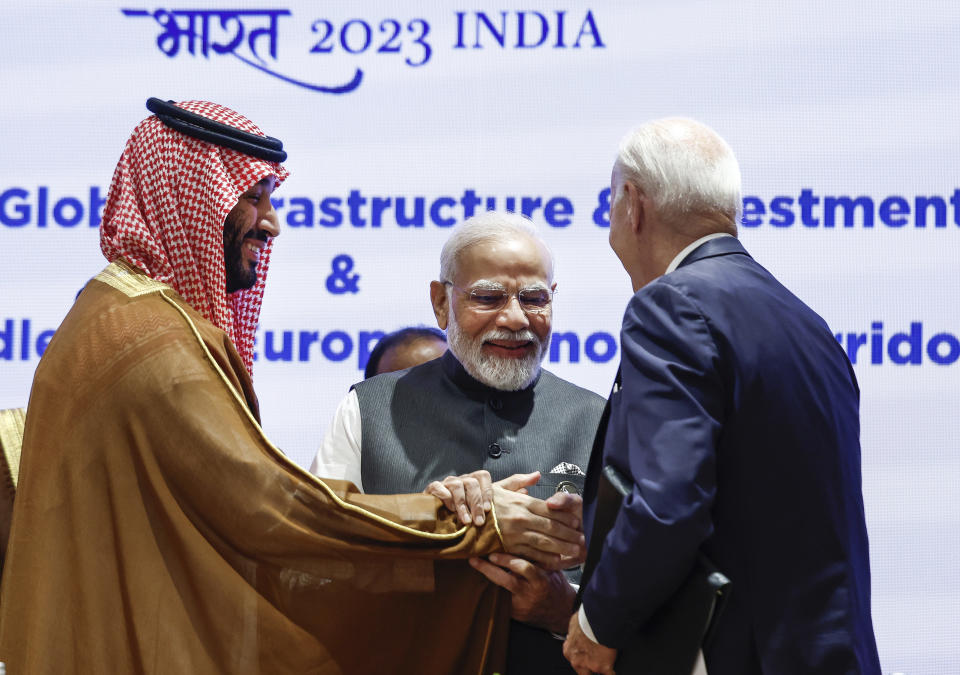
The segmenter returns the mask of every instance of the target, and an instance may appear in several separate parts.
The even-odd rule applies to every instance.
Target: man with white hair
[[[619,649],[637,661],[636,644],[691,571],[701,551],[732,581],[732,591],[703,648],[707,671],[712,675],[880,673],[870,611],[870,574],[861,482],[857,383],[849,361],[824,321],[750,257],[735,236],[741,203],[739,167],[731,149],[712,129],[690,119],[668,119],[647,123],[623,139],[612,173],[609,241],[630,276],[635,292],[623,319],[621,369],[611,399],[604,449],[591,457],[584,503],[585,524],[591,553],[586,562],[580,610],[571,617],[564,652],[579,673],[613,673]],[[611,465],[634,484],[608,532],[593,531],[600,474]]]
[[[483,485],[518,474],[530,474],[513,485],[524,485],[531,495],[545,499],[556,492],[581,493],[586,463],[604,405],[602,398],[540,368],[550,341],[554,290],[552,255],[529,220],[516,214],[488,212],[464,221],[441,249],[440,279],[431,283],[430,296],[439,327],[447,331],[448,351],[440,358],[407,370],[377,376],[356,384],[343,401],[310,469],[318,475],[348,479],[370,494],[424,490],[442,497],[484,495]],[[470,562],[491,580],[514,593],[507,673],[549,673],[570,671],[562,656],[560,641],[549,633],[564,633],[575,593],[560,573],[549,573],[521,557],[493,554],[487,560],[475,559]],[[462,521],[483,523],[483,507],[475,502],[473,510],[461,506]],[[472,474],[440,483],[444,477]]]

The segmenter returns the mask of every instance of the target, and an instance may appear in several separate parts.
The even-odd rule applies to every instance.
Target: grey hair
[[[715,131],[700,122],[685,118],[666,118],[645,123],[629,133],[621,140],[616,164],[621,170],[623,178],[636,186],[648,197],[665,220],[676,223],[685,217],[697,214],[721,214],[729,218],[734,228],[739,221],[742,209],[741,180],[739,165],[731,148]],[[610,201],[618,200],[622,185],[617,185]]]
[[[440,258],[440,281],[453,281],[456,275],[461,254],[470,247],[482,242],[520,235],[528,238],[539,244],[547,254],[550,267],[550,278],[547,282],[552,282],[555,266],[551,249],[542,238],[533,222],[525,216],[510,212],[487,211],[470,217],[455,229],[442,248]]]

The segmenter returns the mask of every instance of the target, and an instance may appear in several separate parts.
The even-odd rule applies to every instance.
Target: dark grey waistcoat
[[[605,402],[601,397],[542,370],[534,385],[517,392],[500,391],[484,385],[471,377],[449,351],[440,358],[405,371],[384,374],[355,384],[361,416],[361,477],[365,493],[386,494],[422,491],[431,481],[486,468],[495,481],[516,473],[542,472],[540,483],[529,491],[531,495],[545,499],[559,488],[580,493],[594,438]]]
[[[543,370],[531,387],[515,393],[489,388],[471,377],[449,351],[441,357],[411,369],[377,376],[355,385],[361,416],[361,476],[364,492],[382,494],[421,492],[431,481],[486,468],[495,481],[516,473],[542,472],[540,482],[528,491],[533,497],[546,498],[558,490],[581,493],[589,456],[606,400]],[[562,642],[540,629],[511,620],[506,675],[570,675],[574,672],[562,654]],[[571,581],[579,582],[579,570],[567,574]]]

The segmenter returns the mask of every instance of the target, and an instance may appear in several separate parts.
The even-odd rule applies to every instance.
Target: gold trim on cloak
[[[359,514],[389,528],[430,540],[454,540],[463,536],[469,526],[464,526],[448,534],[424,532],[395,522],[341,499],[332,488],[288,458],[283,452],[269,441],[258,422],[249,409],[244,399],[228,379],[210,352],[189,313],[167,292],[174,290],[168,285],[155,280],[140,272],[119,258],[110,264],[94,278],[105,283],[129,297],[137,297],[156,292],[179,312],[200,345],[206,358],[257,432],[263,443],[277,461],[304,480],[311,482],[323,490],[332,501],[343,509]],[[493,503],[491,503],[490,516],[500,541],[504,545],[503,538]]]
[[[10,409],[0,410],[0,445],[15,490],[17,489],[25,420],[25,408],[14,408]]]
[[[168,285],[155,280],[134,268],[124,261],[119,259],[112,262],[94,278],[112,287],[129,297],[136,297],[172,288]]]

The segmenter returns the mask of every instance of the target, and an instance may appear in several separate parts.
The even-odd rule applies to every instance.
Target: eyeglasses
[[[498,311],[504,308],[511,297],[516,296],[522,310],[530,314],[542,314],[549,311],[554,291],[544,288],[523,289],[515,293],[508,292],[504,289],[492,288],[477,288],[465,289],[458,287],[449,281],[443,281],[443,285],[449,285],[466,296],[467,302],[471,309],[478,311]]]

